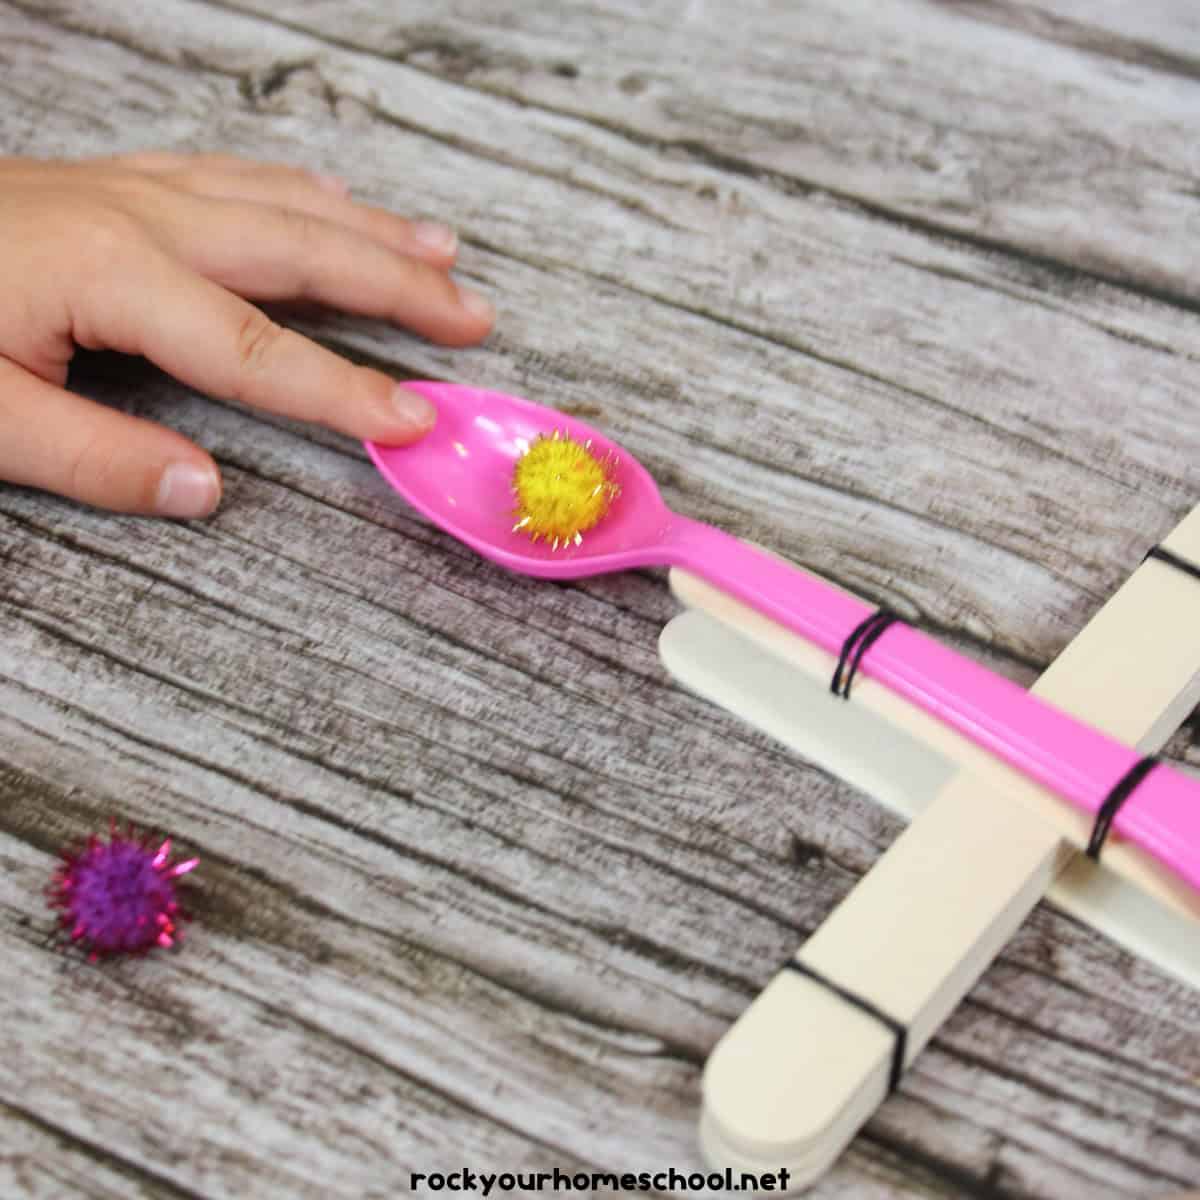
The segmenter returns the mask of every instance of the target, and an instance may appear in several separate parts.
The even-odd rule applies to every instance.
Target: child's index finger
[[[123,267],[134,275],[117,288],[90,289],[90,310],[80,314],[94,339],[109,348],[142,355],[182,381],[206,393],[293,418],[318,422],[354,437],[401,444],[415,440],[432,426],[436,414],[428,402],[378,371],[353,364],[298,333],[278,325],[256,307],[149,246],[144,253]]]

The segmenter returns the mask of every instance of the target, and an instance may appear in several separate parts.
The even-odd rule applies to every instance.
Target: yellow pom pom
[[[581,542],[583,533],[593,528],[607,513],[621,489],[612,479],[614,461],[611,456],[599,457],[591,451],[591,443],[582,443],[556,430],[551,436],[540,435],[516,463],[513,479],[513,489],[517,502],[515,531],[525,531],[535,542],[542,538],[552,542],[553,548]]]

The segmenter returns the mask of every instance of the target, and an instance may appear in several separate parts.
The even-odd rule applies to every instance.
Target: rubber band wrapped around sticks
[[[800,959],[794,958],[786,962],[783,969],[792,971],[814,982],[881,1024],[893,1036],[893,1048],[888,1085],[889,1096],[898,1087],[905,1065],[908,1036],[908,1027],[866,998],[828,978]],[[1097,812],[1092,832],[1086,850],[1088,856],[1097,861],[1116,815],[1138,786],[1161,761],[1155,756],[1148,756],[1141,759],[1123,775],[1111,789]],[[891,623],[873,626],[881,633]],[[863,637],[860,633],[859,650],[864,653]],[[856,630],[846,642],[853,646]],[[849,656],[844,647],[843,660]]]
[[[1200,579],[1200,566],[1160,545],[1151,548],[1144,557],[1143,564],[1150,559],[1160,561],[1176,569]]]
[[[888,1095],[896,1090],[904,1070],[908,1036],[908,1029],[903,1023],[891,1016],[867,999],[827,978],[799,959],[793,958],[786,962],[783,969],[792,971],[816,983],[875,1020],[890,1032],[894,1040],[888,1085]]]
[[[832,678],[830,689],[833,694],[848,700],[852,683],[866,654],[889,627],[900,621],[899,615],[885,607],[881,607],[856,626],[843,642],[835,671]]]
[[[1113,786],[1098,809],[1089,840],[1085,852],[1088,857],[1098,862],[1113,822],[1120,809],[1150,772],[1158,765],[1160,760],[1152,755],[1137,761]],[[1161,545],[1156,545],[1147,552],[1142,561],[1156,560],[1200,580],[1200,566]]]
[[[1119,779],[1109,792],[1097,811],[1090,838],[1085,851],[1087,856],[1099,862],[1102,849],[1117,813],[1153,768],[1159,765],[1160,760],[1153,755],[1139,760]]]
[[[881,607],[855,626],[842,645],[830,689],[833,694],[849,700],[851,685],[866,654],[888,628],[900,620],[898,615],[885,607]],[[1113,822],[1123,805],[1160,760],[1156,757],[1147,757],[1139,760],[1115,783],[1098,809],[1085,853],[1097,863]],[[1200,566],[1160,546],[1154,546],[1146,555],[1142,562],[1153,558],[1200,579]]]

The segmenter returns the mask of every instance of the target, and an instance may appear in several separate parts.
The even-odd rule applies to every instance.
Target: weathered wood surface
[[[195,435],[222,463],[228,499],[212,522],[182,526],[103,515],[0,487],[0,1195],[386,1197],[407,1191],[408,1169],[699,1169],[694,1129],[703,1057],[780,961],[894,838],[898,825],[870,802],[671,685],[655,658],[655,636],[674,608],[658,573],[554,586],[500,575],[403,508],[347,440],[210,403],[139,365],[103,358],[81,364],[75,386]],[[652,467],[672,506],[771,544],[1028,682],[1200,493],[1200,150],[1200,20],[1189,0],[835,4],[601,3],[552,6],[271,2],[0,0],[0,153],[85,154],[148,146],[227,149],[337,170],[374,201],[451,220],[464,235],[463,271],[499,302],[500,326],[482,349],[443,351],[380,325],[330,316],[306,325],[329,343],[404,375],[437,375],[522,391],[600,422]],[[814,1194],[823,1197],[1159,1197],[1200,1181],[1200,998],[1043,906]],[[172,831],[204,860],[189,893],[196,918],[184,952],[109,969],[72,966],[48,946],[41,891],[56,848],[116,814]],[[1173,753],[1200,763],[1188,731]]]

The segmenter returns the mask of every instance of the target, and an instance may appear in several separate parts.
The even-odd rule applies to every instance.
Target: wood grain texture
[[[693,1132],[703,1056],[783,959],[869,866],[899,826],[870,802],[670,684],[654,645],[674,606],[657,572],[553,586],[499,574],[403,508],[347,440],[205,401],[147,368],[105,357],[83,360],[74,386],[102,401],[166,421],[211,449],[226,475],[227,503],[210,523],[183,526],[102,515],[17,489],[0,489],[0,1013],[0,1195],[386,1197],[408,1190],[408,1170],[700,1169]],[[1180,0],[1138,10],[1054,2],[766,5],[587,3],[560,6],[188,3],[0,2],[0,152],[86,155],[155,144],[289,159],[341,173],[372,201],[452,221],[463,235],[462,273],[498,299],[502,321],[481,350],[439,350],[381,325],[329,316],[304,325],[328,343],[401,375],[450,377],[523,392],[601,423],[649,465],[673,506],[773,546],[904,614],[1019,681],[1029,682],[1200,493],[1200,292],[1195,12]],[[1200,1000],[1051,909],[1040,908],[814,1196],[1144,1197],[1170,1194],[1200,1180]],[[171,831],[204,861],[188,890],[196,921],[184,952],[105,970],[73,965],[49,946],[41,891],[56,848],[115,814]],[[1188,730],[1172,753],[1200,764]]]
[[[221,0],[232,11],[251,11],[294,30],[312,30],[337,43],[558,114],[566,114],[687,161],[720,165],[727,175],[763,176],[794,190],[825,189],[876,214],[906,217],[926,228],[963,235],[1197,299],[1195,237],[1200,231],[1200,198],[1193,189],[1199,158],[1188,119],[1200,57],[1200,25],[1184,0],[1157,5],[1158,13],[1121,17],[1114,4],[1088,16],[1082,4],[924,3],[896,0],[870,4],[847,29],[846,6],[834,0],[807,4],[788,21],[770,0],[739,6],[737,21],[723,19],[725,6],[702,2],[572,4],[513,22],[504,8],[482,19],[476,6],[427,3],[401,21],[371,1]],[[1171,50],[1151,44],[1142,56],[1160,68],[1165,57],[1181,71],[1140,69],[1138,50],[1148,25],[1174,40]],[[1118,61],[1079,56],[1078,47],[1117,49]],[[578,63],[581,33],[599,52]]]

